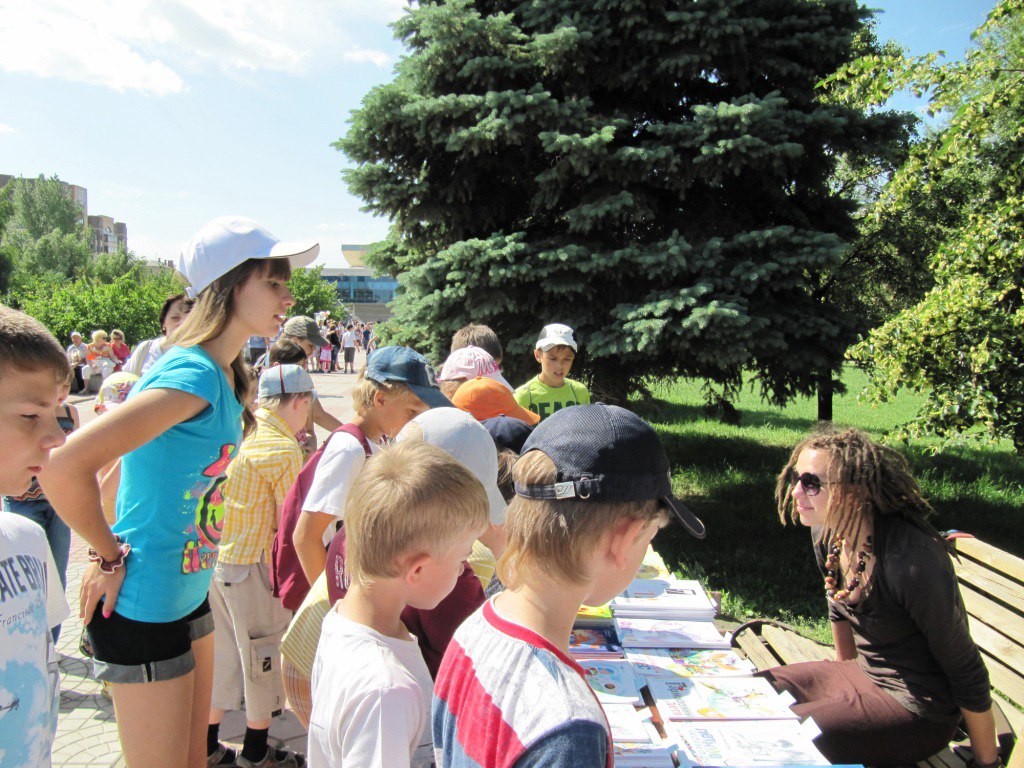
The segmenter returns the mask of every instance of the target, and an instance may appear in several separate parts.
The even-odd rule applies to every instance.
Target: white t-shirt
[[[342,340],[342,344],[343,348],[355,347],[355,335],[353,331],[346,330],[343,335]]]
[[[332,436],[322,455],[306,497],[302,506],[303,512],[315,512],[332,515],[334,519],[324,532],[323,540],[325,547],[329,545],[336,532],[336,523],[343,519],[345,500],[366,459],[362,444],[352,435],[342,432]],[[369,441],[372,455],[380,450],[373,441]]]
[[[332,610],[325,617],[312,673],[312,711],[310,719],[307,759],[310,768],[425,768],[433,763],[432,737],[428,726],[433,688],[433,684],[415,637],[410,634],[404,639],[387,637]]]
[[[0,764],[15,766],[50,766],[52,745],[57,725],[60,680],[51,628],[61,623],[70,612],[44,532],[37,524],[12,513],[0,513]]]

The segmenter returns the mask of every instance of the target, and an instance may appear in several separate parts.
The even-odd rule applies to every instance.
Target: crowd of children
[[[38,321],[0,306],[0,437],[9,448],[0,483],[14,514],[0,516],[0,657],[5,693],[0,753],[20,765],[47,765],[57,714],[56,629],[69,612],[62,589],[69,525],[92,546],[80,604],[99,679],[109,682],[128,766],[238,766],[242,768],[376,766],[604,768],[613,764],[609,724],[581,669],[568,653],[570,631],[580,606],[605,604],[632,581],[655,533],[674,518],[694,537],[704,538],[704,525],[672,495],[668,458],[653,428],[627,409],[591,402],[588,388],[568,377],[578,349],[572,328],[558,323],[542,328],[534,349],[541,373],[514,391],[501,373],[503,349],[492,329],[474,324],[459,331],[438,377],[425,357],[408,347],[383,347],[370,354],[352,392],[355,417],[345,425],[330,417],[331,436],[307,458],[299,441],[320,407],[306,365],[321,333],[311,318],[284,318],[294,302],[285,284],[291,269],[315,258],[316,244],[280,242],[252,220],[227,216],[205,226],[185,248],[181,269],[191,284],[188,315],[160,341],[161,353],[118,408],[66,438],[78,421],[63,404],[72,374],[63,349]],[[270,720],[288,704],[310,730],[306,756],[269,743]],[[239,751],[221,744],[218,731],[225,710],[245,711],[246,731]],[[273,337],[283,323],[283,336],[263,357],[256,387],[243,355],[248,339]],[[115,465],[116,521],[110,526],[100,503]]]

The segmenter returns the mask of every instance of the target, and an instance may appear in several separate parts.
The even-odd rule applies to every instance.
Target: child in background
[[[30,487],[24,494],[3,496],[3,511],[16,514],[37,523],[44,531],[56,566],[62,588],[66,587],[66,575],[70,549],[71,533],[66,523],[57,516],[34,476]],[[65,435],[71,434],[79,425],[79,415],[76,407],[65,402],[70,392],[72,379],[70,375],[60,387],[55,415],[57,423]],[[52,629],[54,644],[58,641],[61,629],[59,625]]]
[[[3,708],[0,747],[4,766],[49,766],[58,713],[60,677],[52,632],[70,613],[45,533],[37,524],[19,515],[0,512],[0,559],[5,565],[5,578],[21,585],[6,591],[0,606],[0,704]],[[58,342],[41,323],[22,313],[0,305],[0,442],[4,447],[4,461],[0,463],[0,493],[13,496],[25,493],[34,483],[34,478],[48,461],[51,450],[63,444],[66,436],[54,416],[63,386],[72,374],[68,360]]]
[[[453,588],[474,542],[487,524],[489,503],[481,483],[461,464],[444,451],[415,439],[384,449],[355,481],[345,510],[347,568],[352,582],[346,596],[326,615],[313,669],[313,702],[308,751],[311,768],[430,767],[433,757],[428,725],[432,681],[415,639],[400,619],[407,605],[422,610],[432,610]]]
[[[458,330],[453,336],[450,348],[450,354],[454,354],[458,350],[467,347],[475,347],[480,348],[489,353],[500,370],[503,358],[503,349],[500,341],[496,333],[486,325],[470,324]]]
[[[271,749],[268,744],[268,731],[274,712],[284,708],[279,641],[292,616],[272,593],[269,562],[282,504],[302,465],[302,454],[294,433],[304,425],[310,408],[313,380],[299,364],[268,367],[260,377],[258,387],[259,408],[256,412],[256,431],[244,441],[235,460],[229,466],[223,490],[225,509],[219,556],[211,586],[210,601],[216,629],[214,681],[207,750],[209,765],[235,765],[245,768],[267,765],[301,768],[305,759],[285,750]],[[219,725],[226,710],[239,710],[244,699],[246,729],[241,754],[219,744]]]
[[[539,415],[542,420],[565,407],[590,403],[590,391],[581,383],[568,378],[577,350],[577,343],[574,338],[572,329],[563,324],[552,324],[544,327],[535,346],[534,356],[541,366],[541,373],[515,390],[515,399],[522,406]]]
[[[626,588],[635,575],[651,540],[672,511],[692,535],[703,539],[704,525],[672,496],[667,456],[654,430],[637,416],[621,408],[599,404],[562,410],[540,424],[526,442],[514,470],[516,496],[509,508],[506,523],[507,548],[498,566],[507,589],[491,599],[461,626],[448,649],[436,680],[432,719],[438,768],[527,768],[606,768],[612,764],[610,731],[602,709],[579,666],[568,654],[570,630],[581,604],[601,605]]]
[[[352,393],[356,416],[351,423],[361,435],[333,433],[330,446],[325,446],[294,527],[293,541],[308,587],[325,568],[326,549],[342,520],[348,489],[374,447],[385,435],[394,437],[407,422],[429,408],[451,406],[450,402],[439,392],[433,370],[424,357],[408,347],[386,347],[376,351],[371,357]]]
[[[325,373],[331,373],[332,347],[331,345],[320,347],[319,354],[320,372]]]
[[[502,384],[512,393],[513,388],[501,374],[499,366],[490,353],[478,347],[469,346],[461,348],[451,353],[445,362],[438,377],[442,391],[447,397],[451,398],[463,382],[479,377],[486,377]]]

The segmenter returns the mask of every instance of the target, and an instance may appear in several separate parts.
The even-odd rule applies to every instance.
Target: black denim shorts
[[[169,622],[144,622],[130,619],[114,612],[106,619],[98,606],[87,628],[93,652],[95,678],[112,683],[142,683],[173,679],[190,673],[196,665],[191,648],[192,642],[212,633],[215,627],[208,598],[198,608],[183,618]]]

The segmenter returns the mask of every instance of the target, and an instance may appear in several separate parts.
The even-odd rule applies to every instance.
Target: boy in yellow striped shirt
[[[216,627],[214,685],[208,740],[210,765],[224,765],[302,768],[303,757],[284,750],[274,750],[268,746],[268,731],[273,714],[284,707],[284,696],[280,667],[280,640],[292,616],[273,595],[270,583],[270,561],[281,505],[302,466],[302,452],[294,436],[307,421],[314,385],[308,373],[298,365],[280,365],[265,369],[258,380],[257,430],[244,442],[229,468],[222,491],[224,499],[224,522],[219,555],[209,596]],[[244,694],[246,730],[241,754],[219,744],[219,724],[225,710],[241,708]]]

